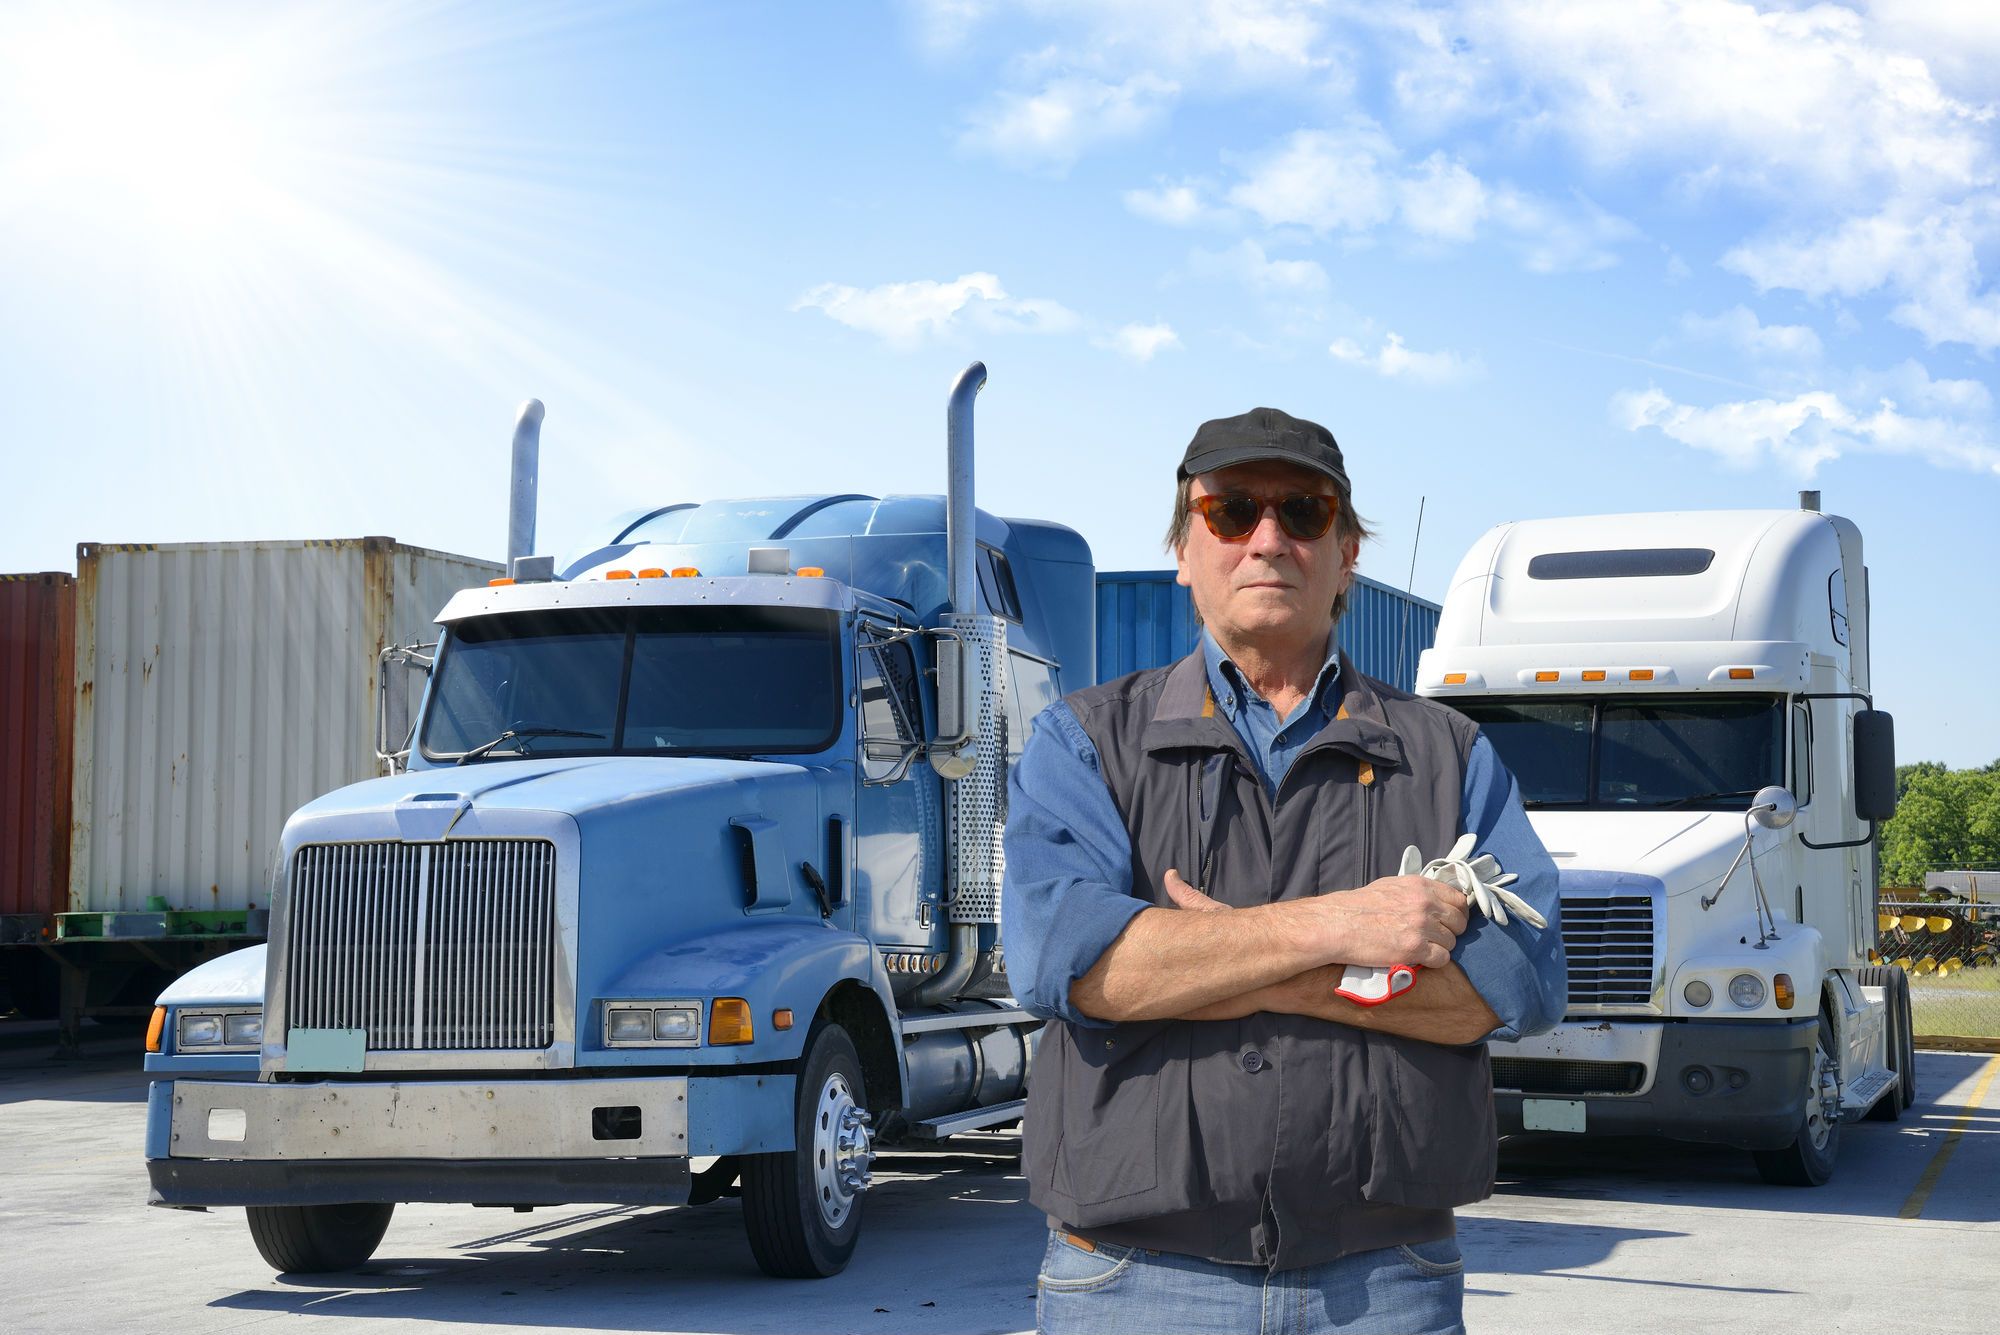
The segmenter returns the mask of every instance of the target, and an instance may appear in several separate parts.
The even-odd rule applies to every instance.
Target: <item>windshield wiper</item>
[[[460,765],[484,756],[508,741],[536,737],[559,736],[602,740],[604,735],[600,733],[555,727],[533,726],[509,727],[493,739],[464,753],[455,763]]]
[[[1654,809],[1668,809],[1681,807],[1701,802],[1715,801],[1727,798],[1742,797],[1753,797],[1761,789],[1744,789],[1732,791],[1697,794],[1648,805]]]

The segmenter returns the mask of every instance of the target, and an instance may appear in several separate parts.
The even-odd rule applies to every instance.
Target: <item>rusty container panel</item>
[[[497,564],[364,537],[360,539],[140,545],[84,544],[78,548],[75,748],[68,912],[143,912],[151,908],[202,911],[266,907],[284,822],[294,810],[327,791],[377,775],[374,728],[377,656],[384,644],[434,640],[434,617],[453,593],[501,573]]]
[[[66,573],[0,575],[0,915],[55,914],[66,908],[70,849],[72,710],[75,590],[73,578]]]

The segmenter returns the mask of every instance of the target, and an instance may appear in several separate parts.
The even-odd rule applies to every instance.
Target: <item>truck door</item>
[[[925,736],[915,657],[910,638],[896,638],[892,628],[865,620],[856,644],[859,705],[854,844],[854,880],[857,909],[856,925],[882,947],[903,947],[906,955],[943,950],[942,796],[936,774],[916,753]]]

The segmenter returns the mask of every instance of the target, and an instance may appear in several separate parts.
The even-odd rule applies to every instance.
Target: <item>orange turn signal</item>
[[[1795,999],[1795,993],[1791,976],[1780,972],[1774,979],[1774,995],[1777,1007],[1784,1010],[1792,1009]]]
[[[615,569],[605,572],[604,579],[613,580],[631,579],[635,576],[632,571],[624,569]]]
[[[816,566],[801,566],[796,573],[800,577],[818,578],[824,576],[824,569]]]
[[[1728,670],[1729,680],[1749,680],[1754,679],[1755,673],[1754,669],[1746,667],[1733,667]]]
[[[750,1044],[754,1036],[750,1004],[743,998],[720,997],[713,1000],[710,1012],[709,1041],[712,1046]]]
[[[773,1011],[773,1026],[780,1031],[792,1029],[794,1021],[794,1011],[789,1008],[782,1008]]]
[[[1628,675],[1630,681],[1654,681],[1654,671],[1650,669],[1632,669]]]
[[[145,1051],[149,1053],[160,1053],[167,1012],[165,1007],[154,1007],[148,1027],[145,1042]]]
[[[671,576],[676,578],[699,577],[701,573],[697,567],[677,567],[672,569]]]
[[[1581,675],[1584,682],[1603,682],[1606,678],[1606,672],[1602,670],[1584,670]]]
[[[1467,674],[1463,672],[1444,673],[1443,683],[1447,685],[1462,685],[1466,683]]]
[[[1537,671],[1534,680],[1540,684],[1559,681],[1560,673],[1556,671]]]
[[[667,571],[663,568],[642,568],[638,573],[638,577],[643,579],[658,578],[666,577]]]
[[[506,577],[492,578],[488,582],[488,587],[501,587],[514,585],[516,582],[514,579]]]

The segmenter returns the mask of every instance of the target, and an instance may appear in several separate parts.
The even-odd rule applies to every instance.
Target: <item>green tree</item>
[[[2000,767],[1951,771],[1931,761],[1898,769],[1899,803],[1896,813],[1882,828],[1882,874],[1885,885],[1920,886],[1926,872],[1954,868],[2000,866]]]

